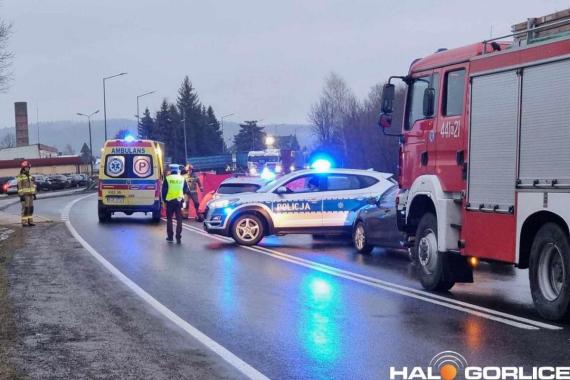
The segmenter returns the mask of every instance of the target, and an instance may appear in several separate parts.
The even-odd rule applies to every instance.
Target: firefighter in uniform
[[[186,168],[186,175],[185,175],[189,190],[189,200],[191,199],[193,203],[196,213],[196,221],[200,222],[202,219],[201,215],[197,212],[199,212],[200,202],[198,194],[198,188],[203,194],[204,189],[202,184],[200,180],[193,171],[193,168],[191,164],[188,164]]]
[[[162,187],[162,197],[166,204],[167,228],[167,242],[173,242],[173,215],[175,215],[177,221],[176,232],[176,241],[179,245],[181,243],[182,221],[182,206],[184,198],[184,195],[189,193],[188,187],[184,177],[179,174],[179,168],[173,168],[170,174],[166,177]]]
[[[22,209],[21,216],[21,220],[22,226],[34,226],[33,219],[33,201],[36,197],[36,188],[30,173],[31,165],[29,161],[22,161],[21,166],[20,175],[16,177],[17,181],[17,187]]]

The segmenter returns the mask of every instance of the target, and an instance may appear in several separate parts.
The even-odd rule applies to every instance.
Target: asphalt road
[[[570,354],[568,327],[541,320],[533,309],[526,272],[503,266],[481,265],[476,272],[474,284],[457,285],[448,294],[435,294],[422,291],[413,274],[413,269],[404,252],[376,249],[370,257],[361,256],[341,240],[312,240],[311,236],[299,235],[266,238],[259,248],[248,249],[236,245],[227,239],[210,236],[202,232],[199,224],[186,222],[181,246],[165,242],[165,225],[152,225],[144,216],[115,217],[111,223],[102,225],[97,222],[96,197],[90,196],[76,203],[70,210],[69,221],[83,239],[123,274],[177,315],[269,378],[388,379],[390,366],[426,366],[437,353],[449,350],[462,354],[470,365],[518,366],[567,365]],[[79,196],[43,200],[35,204],[37,213],[47,218],[58,219],[68,203]]]

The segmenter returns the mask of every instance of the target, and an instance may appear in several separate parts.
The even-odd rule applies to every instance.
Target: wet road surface
[[[527,279],[528,272],[502,266],[481,265],[475,274],[475,284],[458,285],[445,295],[423,292],[414,277],[413,270],[405,252],[387,251],[378,248],[368,257],[357,254],[347,243],[337,239],[313,240],[308,234],[266,238],[259,248],[243,248],[224,238],[208,236],[197,223],[185,222],[182,246],[165,242],[165,226],[150,224],[150,217],[117,215],[110,224],[98,224],[95,195],[77,202],[70,212],[69,220],[80,235],[115,267],[168,308],[269,378],[339,378],[380,379],[389,378],[389,366],[426,366],[437,353],[449,350],[462,354],[470,365],[520,365],[527,366],[568,364],[570,336],[567,326],[542,321],[533,309]],[[37,214],[60,220],[61,212],[74,197],[42,200],[36,203]]]

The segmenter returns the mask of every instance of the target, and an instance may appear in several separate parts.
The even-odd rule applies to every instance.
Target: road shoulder
[[[239,378],[235,370],[198,342],[189,337],[177,327],[156,312],[100,266],[70,234],[63,223],[41,223],[34,228],[0,227],[14,231],[8,238],[0,243],[0,364],[0,377],[63,378],[141,378],[166,379]]]

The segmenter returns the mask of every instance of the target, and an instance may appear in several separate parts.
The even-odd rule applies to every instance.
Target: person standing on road
[[[167,242],[173,242],[173,222],[172,218],[175,214],[177,223],[176,230],[176,241],[179,245],[181,243],[182,223],[182,206],[184,198],[184,195],[189,193],[188,185],[183,176],[179,172],[179,168],[173,168],[170,174],[166,177],[162,187],[162,198],[166,204],[167,228]]]
[[[36,188],[30,173],[31,163],[26,160],[21,163],[20,175],[17,178],[17,187],[22,209],[21,214],[21,222],[23,227],[30,226],[34,226],[33,219],[33,202],[36,197]]]
[[[198,188],[203,194],[204,189],[200,179],[196,175],[193,170],[193,166],[189,163],[186,168],[186,181],[188,185],[189,191],[189,197],[192,201],[195,209],[196,215],[196,221],[200,222],[203,220],[201,215],[199,214],[199,210],[200,202],[198,194]]]

